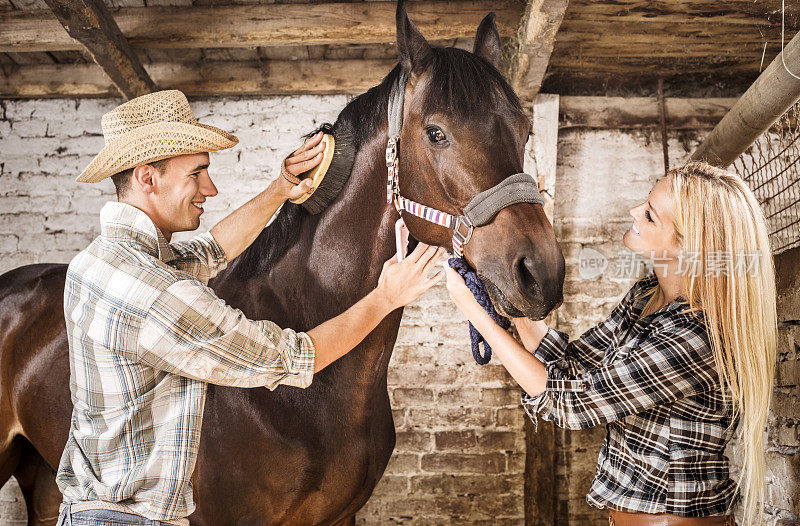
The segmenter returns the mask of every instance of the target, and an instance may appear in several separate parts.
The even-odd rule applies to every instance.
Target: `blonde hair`
[[[685,253],[698,255],[696,270],[685,274],[684,294],[691,310],[703,310],[723,392],[731,404],[734,416],[739,418],[738,432],[743,446],[743,465],[737,483],[742,499],[745,524],[762,524],[765,496],[765,429],[771,399],[776,358],[777,320],[774,267],[765,219],[760,206],[752,192],[736,174],[699,162],[691,162],[668,172],[668,193],[672,199],[672,215],[677,238]]]

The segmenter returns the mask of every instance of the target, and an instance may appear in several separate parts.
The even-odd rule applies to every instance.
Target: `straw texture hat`
[[[216,127],[198,123],[184,94],[177,90],[164,90],[135,98],[106,113],[101,120],[105,146],[75,181],[91,183],[97,182],[117,173],[137,166],[180,155],[216,151],[231,148],[239,142],[236,137]]]

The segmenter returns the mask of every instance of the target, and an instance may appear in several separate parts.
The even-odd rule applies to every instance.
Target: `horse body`
[[[196,524],[222,524],[246,510],[265,522],[304,524],[325,524],[353,515],[367,500],[384,470],[394,447],[395,436],[386,383],[388,364],[403,312],[398,310],[385,319],[358,347],[316,375],[310,387],[303,389],[280,387],[274,391],[209,386],[195,483],[198,505]],[[270,319],[283,326],[307,330],[341,313],[375,287],[383,262],[393,254],[393,220],[382,203],[381,179],[376,172],[374,148],[365,147],[357,154],[352,175],[337,204],[318,216],[306,216],[300,224],[297,242],[265,276],[243,279],[235,264],[210,284],[216,292],[254,319]],[[354,226],[353,210],[359,210],[358,219]],[[231,433],[232,429],[248,430],[244,433]],[[243,454],[253,462],[242,462]],[[235,472],[222,466],[236,466]]]
[[[38,264],[21,267],[0,276],[0,361],[0,484],[5,483],[12,474],[16,476],[25,497],[30,524],[54,524],[61,495],[55,484],[54,475],[66,441],[71,415],[71,402],[68,379],[70,372],[63,309],[63,291],[67,265]]]
[[[500,40],[491,16],[477,29],[476,50],[483,50],[482,59],[459,50],[441,50],[439,69],[448,73],[433,81],[423,65],[437,57],[398,5],[398,41],[401,63],[381,84],[349,103],[332,128],[354,138],[353,172],[336,200],[318,216],[288,204],[247,250],[209,284],[218,295],[253,319],[267,319],[303,332],[341,313],[374,288],[383,264],[394,252],[393,226],[398,214],[386,201],[386,98],[400,66],[410,71],[401,144],[401,187],[411,198],[457,214],[475,194],[522,170],[522,152],[530,125],[513,93],[494,68],[500,55]],[[387,388],[388,365],[402,315],[400,308],[388,316],[355,349],[317,374],[309,388],[245,389],[208,386],[198,459],[193,481],[197,509],[190,519],[194,526],[241,524],[352,524],[356,513],[367,501],[387,465],[396,440]],[[69,365],[63,308],[65,265],[30,265],[0,275],[0,485],[14,473],[25,496],[30,524],[54,524],[61,498],[53,480],[68,433],[72,407],[68,383]],[[486,281],[496,305],[507,314],[541,317],[560,301],[565,262],[541,206],[521,202],[500,211],[493,223],[477,229],[464,254]],[[409,218],[408,225],[415,238],[430,244],[447,245],[451,239],[446,229]],[[452,101],[436,105],[425,97],[442,86],[445,100],[449,96],[474,123],[448,119]],[[475,84],[484,75],[493,76],[494,92]],[[431,126],[448,136],[449,144],[435,143]],[[479,105],[464,109],[474,92]]]

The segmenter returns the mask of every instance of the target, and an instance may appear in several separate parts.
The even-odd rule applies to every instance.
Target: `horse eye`
[[[439,128],[435,126],[431,126],[425,129],[430,142],[436,144],[440,144],[447,140],[447,138],[443,131]]]

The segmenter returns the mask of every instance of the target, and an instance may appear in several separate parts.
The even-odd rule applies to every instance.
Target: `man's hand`
[[[441,270],[429,279],[428,275],[444,253],[444,249],[431,246],[420,242],[413,252],[401,262],[397,262],[397,255],[385,262],[378,283],[376,290],[387,302],[392,310],[409,304],[420,296],[434,285],[439,282],[442,276]]]
[[[420,243],[413,253],[399,263],[395,255],[385,263],[376,288],[354,305],[338,316],[319,325],[307,332],[316,347],[315,364],[315,372],[318,372],[337,359],[350,351],[389,314],[396,309],[406,305],[421,295],[440,280],[441,272],[428,279],[427,274],[435,265],[443,250]]]
[[[323,132],[320,131],[309,139],[299,148],[295,151],[284,161],[285,168],[292,176],[297,176],[315,167],[321,163],[324,155],[325,143],[322,142]],[[312,179],[305,179],[298,185],[294,185],[283,177],[275,179],[276,191],[287,200],[298,199],[311,189]]]

